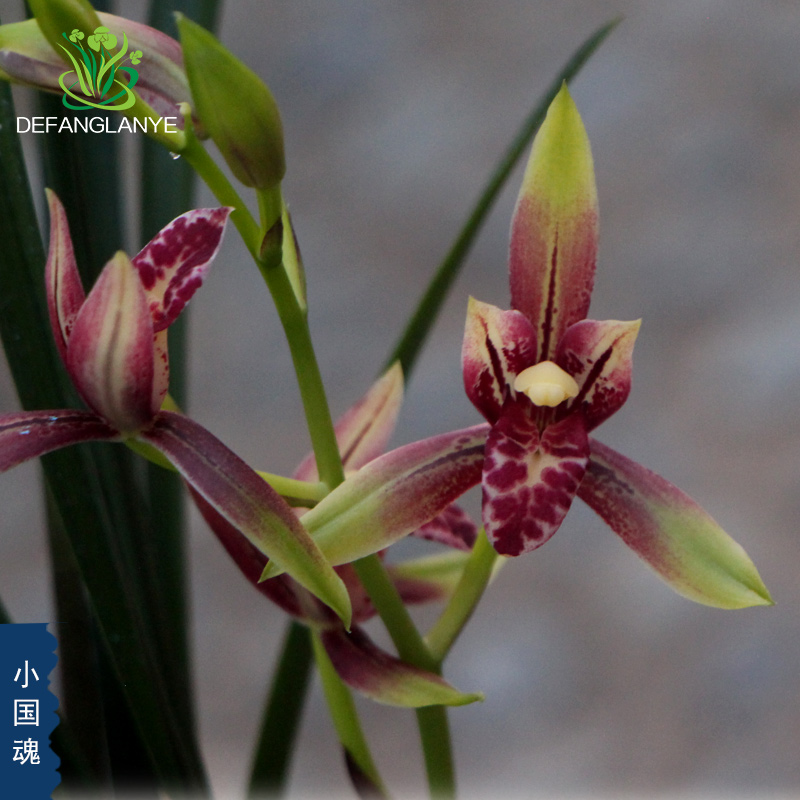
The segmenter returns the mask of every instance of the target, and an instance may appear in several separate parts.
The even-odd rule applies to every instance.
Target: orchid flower
[[[155,450],[175,467],[190,487],[256,548],[285,568],[295,580],[335,610],[346,626],[350,624],[350,603],[346,588],[286,502],[237,456],[203,427],[181,414],[160,410],[167,394],[169,373],[167,331],[201,283],[220,245],[230,208],[198,209],[179,216],[155,236],[132,260],[120,251],[106,265],[87,297],[81,286],[64,208],[54,193],[48,192],[51,232],[45,278],[49,315],[58,351],[77,390],[90,410],[26,411],[0,415],[0,471],[67,445],[96,440],[122,441],[151,453]]]
[[[729,608],[772,602],[747,555],[696,503],[666,481],[589,437],[590,432],[619,409],[630,393],[633,346],[640,322],[586,320],[594,280],[598,227],[597,197],[590,144],[579,114],[565,84],[553,101],[533,145],[511,226],[510,279],[512,311],[470,299],[463,348],[463,374],[467,395],[492,426],[487,438],[482,480],[484,529],[497,552],[512,557],[538,548],[557,531],[577,494],[583,499],[677,591],[700,602]]]
[[[411,666],[377,647],[359,625],[377,613],[349,563],[335,567],[349,593],[353,610],[353,629],[348,634],[334,614],[287,574],[261,581],[268,560],[199,495],[193,492],[196,505],[218,539],[244,575],[255,588],[296,619],[320,632],[322,642],[335,668],[344,682],[371,699],[387,704],[416,707],[435,704],[457,705],[477,700],[479,695],[461,694],[437,675]],[[449,552],[389,565],[387,570],[405,604],[446,600],[454,589],[476,537],[478,529],[464,512],[445,498],[439,514],[412,533],[416,536],[446,545]],[[364,396],[337,421],[335,431],[344,466],[348,474],[354,474],[381,455],[393,430],[402,398],[403,380],[400,365],[395,365],[376,381]],[[313,454],[308,454],[293,475],[293,479],[309,482],[317,481],[317,469]],[[472,482],[477,482],[477,466]],[[450,492],[456,497],[457,488]]]

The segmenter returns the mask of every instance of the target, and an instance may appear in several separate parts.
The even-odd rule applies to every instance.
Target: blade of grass
[[[277,665],[265,710],[251,774],[248,797],[278,796],[286,789],[288,767],[302,712],[303,703],[311,675],[311,660],[313,656],[309,629],[296,622],[291,622],[287,627],[281,658]]]
[[[145,606],[138,602],[139,589],[130,574],[112,522],[114,518],[103,483],[105,477],[87,448],[75,448],[42,458],[45,475],[64,524],[113,660],[117,680],[121,683],[141,735],[147,743],[152,762],[165,785],[205,792],[205,776],[195,743],[179,725],[171,709],[172,703],[153,644]],[[60,408],[76,403],[49,334],[49,323],[43,297],[44,255],[15,126],[15,115],[9,88],[4,84],[0,90],[0,227],[5,256],[0,263],[0,331],[22,404],[27,408]]]
[[[559,73],[541,99],[526,118],[512,142],[494,170],[460,232],[435,274],[381,372],[397,361],[401,363],[406,382],[450,290],[482,225],[516,163],[525,151],[545,116],[547,109],[564,81],[570,82],[620,21],[616,19],[598,28],[575,52]]]

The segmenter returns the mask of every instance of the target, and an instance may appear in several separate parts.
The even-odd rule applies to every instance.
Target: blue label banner
[[[56,665],[56,638],[47,631],[46,623],[36,624],[0,624],[0,785],[3,797],[16,800],[48,800],[61,779],[58,770],[60,760],[51,749],[50,735],[58,723],[57,709],[59,700],[49,691],[49,676]]]

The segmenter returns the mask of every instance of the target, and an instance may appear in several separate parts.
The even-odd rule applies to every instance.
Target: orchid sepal
[[[349,628],[352,612],[351,603],[345,586],[285,501],[243,461],[205,429],[187,417],[169,412],[160,412],[153,425],[139,434],[139,438],[156,448],[172,463],[197,493],[219,514],[246,537],[253,545],[336,612],[344,624]]]
[[[569,326],[587,316],[593,286],[598,236],[598,208],[592,156],[588,137],[579,113],[565,83],[549,107],[546,118],[535,138],[512,221],[509,265],[512,308],[518,309],[533,323],[540,349],[536,361],[552,360],[559,340]]]
[[[749,556],[694,500],[663,478],[592,438],[590,460],[578,495],[604,519],[614,532],[676,592],[698,603],[720,608],[731,609],[774,604],[771,596]]]
[[[454,500],[479,481],[488,425],[479,425],[474,427],[443,434],[398,448],[370,462],[349,478],[303,516],[304,525],[332,564],[343,564],[377,552],[412,532],[444,510]],[[267,576],[277,574],[268,567]]]
[[[24,462],[69,445],[93,441],[112,441],[121,439],[119,432],[100,416],[92,412],[69,409],[15,412],[0,415],[0,473],[10,469]]]
[[[400,707],[417,708],[434,705],[459,706],[484,700],[482,693],[461,693],[438,675],[410,665],[380,650],[359,627],[354,627],[349,635],[339,628],[321,632],[321,640],[330,659],[340,678],[352,688],[379,703]]]

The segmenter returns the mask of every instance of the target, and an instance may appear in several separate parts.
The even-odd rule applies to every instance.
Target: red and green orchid
[[[380,457],[418,496],[419,504],[402,503],[405,513],[395,514],[390,525],[371,521],[385,545],[403,535],[418,519],[434,512],[436,516],[412,531],[412,535],[447,545],[447,552],[387,565],[387,571],[406,605],[448,600],[460,576],[478,532],[475,524],[451,500],[480,479],[481,450],[486,426],[480,426],[466,472],[458,466],[459,459],[446,456],[438,464],[426,455],[425,441],[382,455],[393,430],[402,399],[403,381],[400,365],[395,365],[376,381],[363,398],[341,417],[334,427],[344,466],[351,478]],[[353,610],[353,630],[347,633],[337,617],[287,574],[261,580],[269,559],[246,539],[197,493],[193,493],[197,506],[217,538],[251,584],[290,615],[319,632],[321,640],[337,672],[345,683],[371,699],[390,705],[417,707],[435,704],[458,705],[479,699],[477,694],[461,694],[439,676],[410,665],[378,648],[360,626],[377,613],[349,562],[335,567],[349,592]],[[315,457],[310,453],[293,474],[293,479],[313,484],[318,478]],[[446,486],[444,492],[436,491],[428,506],[421,494],[432,470],[435,484]],[[337,538],[358,542],[364,538],[357,529],[348,537],[340,526]],[[396,470],[396,465],[408,460],[409,452],[414,463],[410,470]],[[453,443],[466,432],[447,434]],[[311,512],[296,509],[305,522]],[[343,547],[364,547],[360,542]],[[416,511],[415,504],[430,510]]]
[[[169,372],[166,332],[199,286],[220,245],[231,208],[198,209],[179,216],[154,237],[132,260],[119,251],[106,265],[87,297],[81,285],[64,208],[54,193],[48,192],[51,232],[46,271],[46,290],[51,325],[56,344],[73,384],[90,410],[27,411],[0,415],[0,471],[67,445],[96,440],[122,441],[168,461],[197,493],[258,550],[272,559],[349,624],[351,607],[345,586],[287,504],[262,478],[207,430],[189,418],[161,408],[167,396]]]
[[[463,347],[463,373],[467,396],[490,423],[483,469],[483,520],[488,537],[498,552],[512,557],[538,548],[558,530],[576,495],[581,497],[678,592],[706,604],[734,607],[772,602],[748,556],[696,503],[666,481],[591,439],[590,432],[622,407],[630,392],[633,345],[641,323],[587,320],[596,264],[598,225],[597,195],[589,140],[579,114],[565,85],[555,98],[534,143],[511,225],[510,264],[511,311],[470,300]]]

